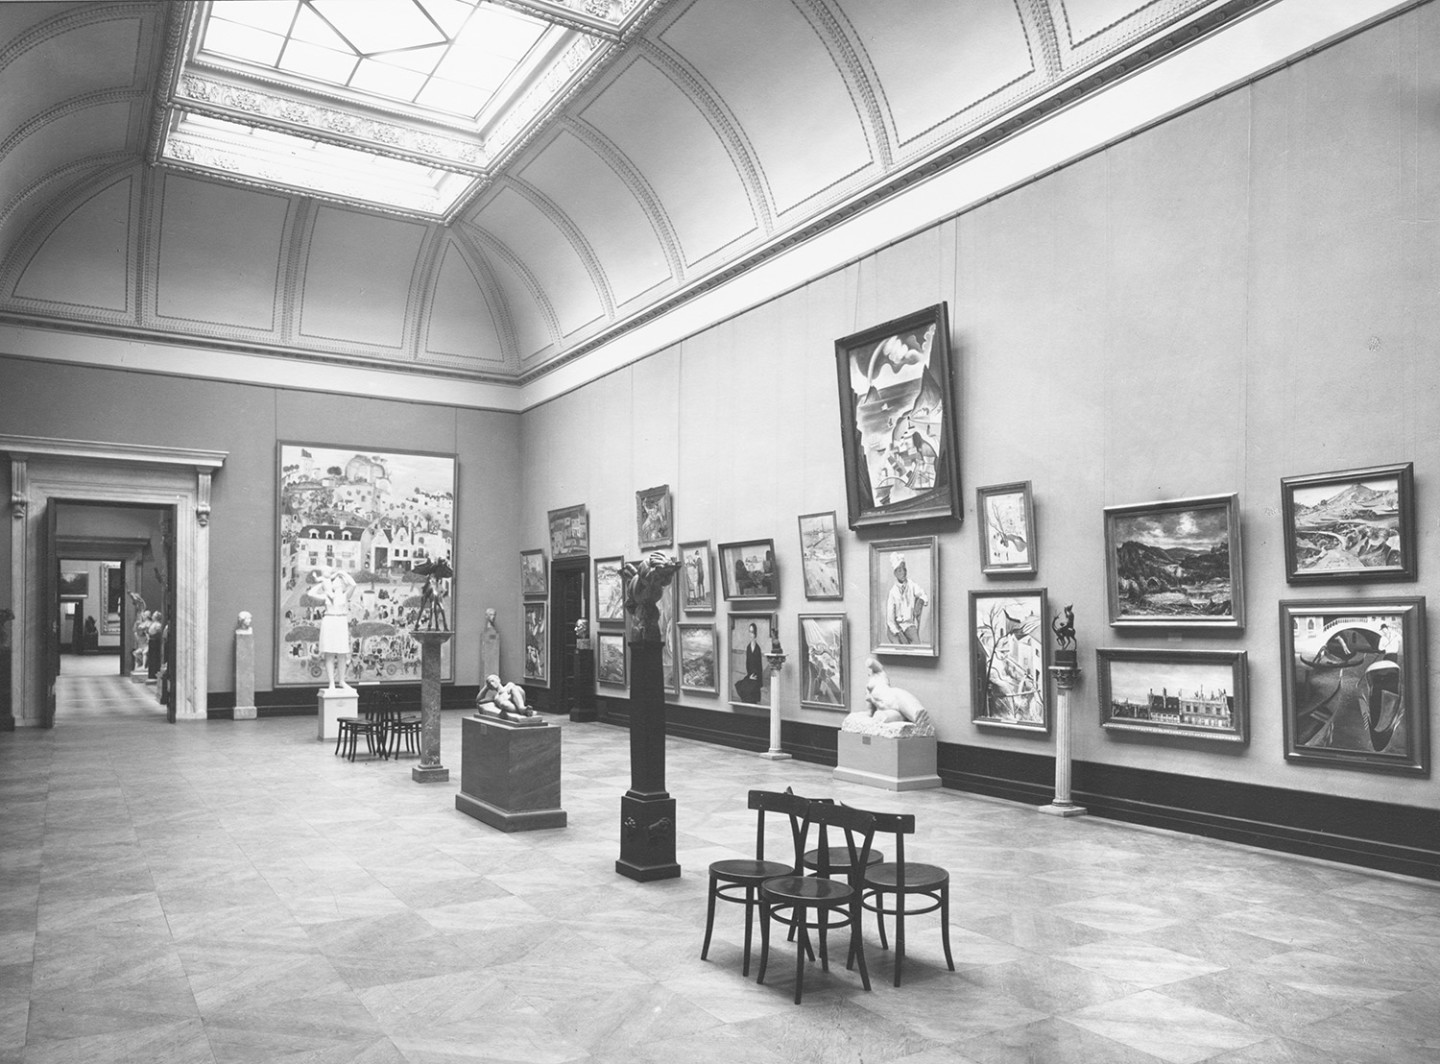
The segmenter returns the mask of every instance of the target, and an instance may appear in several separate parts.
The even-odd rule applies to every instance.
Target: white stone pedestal
[[[1071,799],[1071,743],[1070,720],[1070,692],[1078,680],[1080,670],[1073,663],[1049,667],[1057,689],[1055,725],[1056,731],[1056,774],[1055,797],[1050,804],[1039,807],[1038,811],[1045,814],[1063,817],[1072,817],[1086,815],[1086,809],[1073,803]]]
[[[842,730],[838,734],[837,766],[833,771],[833,778],[898,791],[939,787],[942,783],[936,771],[938,746],[936,736],[887,737]]]
[[[793,756],[782,750],[782,725],[779,701],[780,693],[779,673],[787,657],[783,654],[768,653],[766,657],[772,671],[770,688],[769,727],[769,749],[759,756],[768,760],[791,760]]]
[[[233,720],[252,720],[257,718],[257,710],[254,701],[254,642],[252,629],[236,629],[235,634],[235,704],[233,712]]]
[[[334,740],[338,738],[339,730],[338,719],[343,716],[358,716],[358,691],[352,690],[321,688],[318,692],[318,740]]]

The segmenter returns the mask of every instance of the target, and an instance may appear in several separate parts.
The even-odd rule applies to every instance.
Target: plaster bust
[[[251,631],[253,619],[252,614],[248,611],[240,611],[237,618],[237,631]]]

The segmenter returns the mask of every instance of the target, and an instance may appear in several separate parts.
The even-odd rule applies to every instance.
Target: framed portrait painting
[[[777,617],[770,613],[731,613],[727,621],[728,670],[727,689],[730,704],[740,706],[768,707],[770,700],[771,670],[766,666],[765,655],[771,648],[773,639],[778,635]]]
[[[837,340],[835,346],[839,391],[843,456],[846,476],[849,527],[857,528],[932,518],[961,519],[958,437],[950,358],[947,304],[941,303]]]
[[[1249,724],[1247,656],[1245,651],[1125,648],[1096,650],[1101,726],[1109,731],[1242,744],[1249,742]]]
[[[804,591],[808,600],[831,600],[843,598],[841,562],[838,546],[836,515],[834,511],[803,515],[798,518]]]
[[[588,512],[584,504],[547,511],[552,559],[586,556],[589,552]]]
[[[1279,603],[1285,756],[1288,761],[1387,773],[1429,776],[1429,758],[1425,605],[1424,597],[1283,601]]]
[[[682,591],[683,607],[686,613],[713,613],[715,608],[714,576],[709,540],[683,543],[679,545],[679,558],[681,565],[680,579]]]
[[[849,708],[848,691],[848,661],[846,633],[846,616],[842,614],[802,614],[798,617],[799,635],[800,698],[802,706],[846,712]]]
[[[1234,493],[1150,503],[1107,507],[1104,512],[1109,624],[1114,627],[1183,627],[1240,629],[1244,624],[1239,501]]]
[[[673,542],[673,504],[669,486],[663,485],[636,492],[637,534],[638,547],[643,551],[668,546]]]
[[[972,722],[979,726],[1048,733],[1051,719],[1047,688],[1048,646],[1046,625],[1047,611],[1046,588],[1018,591],[970,591],[969,611],[972,684]]]
[[[548,592],[548,570],[543,550],[521,551],[521,588],[523,597],[545,596]]]
[[[524,602],[523,607],[524,633],[524,663],[522,673],[524,681],[548,687],[548,604],[544,602]]]
[[[718,692],[719,661],[715,627],[711,624],[681,623],[678,627],[678,635],[680,666],[680,687],[683,692],[714,695]]]
[[[627,687],[627,672],[626,643],[623,633],[602,631],[596,635],[595,654],[596,679],[599,684],[612,687]]]
[[[720,570],[725,600],[748,599],[776,599],[779,592],[778,574],[775,561],[774,544],[772,539],[718,544]]]
[[[1287,582],[1293,584],[1347,582],[1407,581],[1417,579],[1417,560],[1413,462],[1404,464],[1286,478],[1281,481]]]
[[[1038,570],[1038,546],[1036,542],[1033,502],[1030,481],[1012,483],[977,488],[977,511],[980,529],[981,572],[988,576],[1019,576],[1034,575]]]
[[[877,541],[870,547],[870,647],[873,654],[937,657],[939,618],[938,565],[938,542],[935,536]]]

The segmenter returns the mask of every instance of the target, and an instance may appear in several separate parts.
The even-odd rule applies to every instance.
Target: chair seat
[[[849,872],[850,852],[844,847],[830,847],[828,865],[831,875],[843,876]],[[803,856],[803,862],[806,868],[818,869],[820,852],[818,848],[806,851]],[[877,851],[870,854],[867,868],[883,861],[883,854]]]
[[[791,865],[772,861],[749,858],[750,859],[729,859],[713,862],[709,867],[710,875],[731,882],[753,881],[757,883],[770,878],[786,875],[792,871]]]
[[[779,902],[806,905],[818,903],[831,903],[851,896],[853,892],[849,884],[844,881],[810,876],[783,875],[763,881],[761,885],[762,895]]]
[[[949,873],[941,867],[920,863],[907,862],[905,866],[905,892],[924,892],[936,889],[949,882]],[[867,886],[893,891],[898,890],[898,865],[893,862],[886,862],[867,868],[865,880]]]

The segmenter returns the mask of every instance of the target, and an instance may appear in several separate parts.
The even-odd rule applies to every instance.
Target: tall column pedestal
[[[236,629],[235,634],[235,702],[233,713],[233,720],[252,720],[257,718],[257,708],[254,701],[254,642],[252,629]]]
[[[675,858],[677,804],[665,789],[665,741],[664,694],[661,661],[662,646],[657,643],[631,643],[630,739],[632,787],[621,799],[621,854],[615,865],[617,873],[641,882],[680,877],[681,869]]]
[[[411,634],[422,645],[421,668],[421,711],[420,764],[412,767],[412,780],[419,783],[448,782],[449,770],[441,766],[441,705],[440,652],[442,645],[452,637],[453,633],[448,631],[418,631]]]
[[[318,692],[318,718],[317,739],[321,741],[335,741],[338,737],[340,716],[358,716],[358,694],[354,689],[322,688]]]
[[[769,736],[769,749],[759,756],[768,760],[784,760],[793,759],[791,755],[782,750],[782,734],[779,696],[779,674],[787,656],[782,653],[768,653],[765,658],[771,670]]]
[[[1039,812],[1060,817],[1070,817],[1086,815],[1088,810],[1071,802],[1071,759],[1070,692],[1078,681],[1080,670],[1073,661],[1052,666],[1048,669],[1054,679],[1057,694],[1055,726],[1056,730],[1056,770],[1055,797],[1051,803],[1039,808]]]

